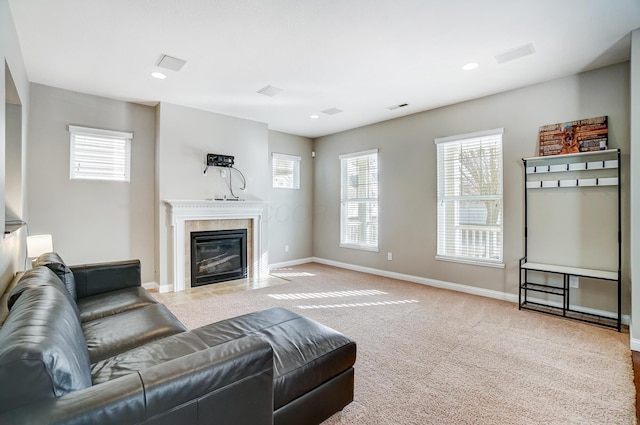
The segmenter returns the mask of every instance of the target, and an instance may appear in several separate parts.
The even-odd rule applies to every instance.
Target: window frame
[[[440,260],[491,267],[504,268],[504,140],[504,128],[495,129],[439,138],[435,138],[437,169],[437,195],[436,254],[435,259]],[[476,196],[459,194],[455,196],[445,195],[445,161],[442,157],[444,147],[453,145],[457,143],[481,143],[479,139],[499,137],[499,188],[498,193]],[[465,255],[451,253],[451,248],[444,247],[445,242],[454,242],[454,250],[463,251],[462,242],[457,236],[451,240],[441,233],[447,229],[447,223],[442,223],[445,218],[460,220],[461,213],[455,214],[453,218],[449,216],[442,210],[445,202],[483,202],[499,200],[498,220],[499,224],[499,236],[492,239],[499,244],[499,258],[482,257]],[[458,177],[459,181],[453,180],[453,184],[462,187],[462,177]],[[463,226],[470,223],[458,223],[452,226]],[[482,236],[488,240],[492,238],[489,236]],[[461,209],[458,203],[455,208]]]
[[[131,142],[133,138],[133,133],[78,126],[72,125],[68,125],[70,137],[69,176],[70,180],[88,181],[116,182],[130,182],[131,174]],[[120,143],[124,142],[123,151],[118,153],[124,155],[124,168],[122,174],[105,175],[104,177],[91,176],[90,172],[83,172],[79,170],[76,159],[78,152],[78,143],[77,136],[91,137],[99,140],[103,143]],[[109,159],[105,155],[104,159]]]
[[[272,155],[271,173],[272,175],[272,188],[277,189],[293,189],[298,190],[300,189],[301,179],[300,172],[301,174],[301,156],[294,155],[288,154],[277,153],[273,152]],[[290,161],[293,165],[292,178],[292,182],[291,186],[276,186],[276,177],[275,173],[276,169],[276,161]]]
[[[340,238],[339,247],[353,249],[375,252],[379,252],[379,173],[380,169],[379,152],[377,148],[368,150],[339,155],[340,165]],[[349,198],[345,186],[348,161],[358,158],[366,158],[375,154],[376,162],[376,175],[375,190],[376,194],[375,198],[371,197],[359,198]],[[354,202],[364,203],[371,209],[371,204],[375,204],[376,211],[375,232],[375,244],[369,243],[355,243],[347,240],[346,204]]]

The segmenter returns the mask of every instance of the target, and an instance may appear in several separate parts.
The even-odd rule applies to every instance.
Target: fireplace
[[[264,224],[266,202],[254,200],[238,202],[207,200],[163,200],[167,208],[161,214],[166,214],[170,231],[167,235],[167,252],[163,251],[161,246],[160,254],[166,253],[167,268],[159,268],[160,292],[182,291],[191,286],[191,233],[198,231],[220,230],[246,228],[248,237],[247,244],[247,279],[258,281],[268,276],[269,270],[269,260],[267,246],[266,228]]]
[[[243,279],[247,277],[247,229],[234,229],[232,230],[218,230],[191,232],[191,286],[193,287],[237,279]]]

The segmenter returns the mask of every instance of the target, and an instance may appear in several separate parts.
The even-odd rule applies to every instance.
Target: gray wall
[[[630,95],[631,139],[630,160],[631,182],[635,182],[631,188],[630,201],[631,218],[630,239],[631,276],[632,288],[632,321],[630,326],[631,340],[631,348],[640,352],[640,28],[632,32],[631,51],[631,86]]]
[[[142,282],[153,281],[154,211],[154,172],[155,112],[152,107],[74,92],[32,83],[27,167],[29,171],[28,193],[30,234],[52,234],[54,248],[69,265],[136,258],[142,260]],[[70,136],[68,130],[69,124],[96,128],[134,132],[131,147],[131,176],[130,183],[69,180]]]
[[[0,99],[6,99],[5,81],[8,76],[4,74],[7,68],[10,70],[18,96],[22,102],[21,119],[21,142],[17,143],[21,145],[23,152],[26,148],[26,130],[28,122],[29,100],[29,84],[20,48],[9,5],[7,0],[0,0],[0,63],[0,86]],[[10,281],[16,271],[24,268],[26,227],[8,237],[0,238],[0,294]],[[0,226],[4,226],[5,210],[4,206],[5,192],[4,178],[5,172],[5,159],[6,129],[8,124],[10,132],[15,133],[15,127],[11,130],[11,124],[6,123],[7,114],[4,100],[0,104],[0,163],[3,171],[0,175],[0,201],[2,205],[0,209]],[[22,212],[25,212],[24,195],[24,188],[22,192],[23,205],[13,205]],[[10,111],[8,115],[10,120],[12,112]],[[22,215],[21,219],[28,219]]]
[[[241,192],[234,183],[234,193],[243,199],[268,201],[270,180],[268,153],[268,130],[266,124],[166,103],[161,103],[157,108],[156,172],[158,188],[156,201],[158,230],[157,232],[158,244],[156,281],[161,285],[172,284],[173,271],[170,266],[168,256],[171,251],[171,228],[168,222],[166,206],[163,201],[172,199],[191,200],[209,199],[222,195],[230,195],[225,178],[221,177],[218,169],[210,169],[205,177],[203,173],[206,153],[226,154],[235,156],[235,166],[245,175],[247,182],[247,191]],[[238,183],[238,175],[234,173],[233,180]]]
[[[521,157],[537,156],[538,128],[543,125],[605,115],[609,116],[609,148],[622,148],[624,166],[629,164],[629,63],[624,63],[549,82],[376,124],[316,139],[313,251],[316,257],[334,261],[509,293],[517,294],[518,260],[523,254],[523,174]],[[436,261],[436,157],[435,138],[467,133],[504,127],[504,269]],[[379,147],[380,220],[379,253],[339,248],[339,155]],[[587,307],[612,311],[616,305],[611,293],[580,297]],[[629,238],[625,236],[623,262],[625,266],[624,281],[623,311],[629,312]],[[624,167],[623,179],[623,227],[628,230],[629,218],[628,194],[629,190],[628,167]],[[387,252],[393,252],[393,261],[387,261]]]
[[[273,188],[270,183],[268,212],[269,246],[269,257],[270,265],[312,257],[313,253],[312,240],[312,223],[313,189],[314,185],[313,174],[314,160],[311,155],[312,149],[312,140],[307,138],[269,130],[269,172],[271,172],[273,153],[296,155],[301,157],[300,170],[300,189],[291,189]],[[285,246],[289,246],[289,251],[285,252]],[[271,184],[271,174],[268,180]]]

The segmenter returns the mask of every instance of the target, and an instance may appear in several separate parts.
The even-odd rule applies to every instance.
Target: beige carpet
[[[307,264],[271,272],[287,281],[281,285],[183,303],[174,302],[167,296],[157,295],[185,325],[192,328],[237,315],[274,306],[281,306],[305,315],[340,331],[354,339],[358,345],[354,402],[326,421],[325,425],[431,424],[635,424],[635,392],[628,334],[532,312],[518,311],[516,304],[484,298],[316,264]]]

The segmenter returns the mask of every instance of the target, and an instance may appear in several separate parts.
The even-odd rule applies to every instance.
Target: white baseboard
[[[308,263],[313,262],[316,260],[312,257],[307,257],[309,258],[305,258],[299,259],[283,262],[271,264],[269,265],[269,269],[275,269],[294,266]]]
[[[173,290],[173,285],[169,284],[160,285],[156,282],[148,282],[142,284],[142,287],[148,290],[155,290],[160,293],[165,293],[174,291]]]
[[[630,346],[631,350],[638,351],[640,352],[640,339],[630,337]],[[629,331],[630,335],[633,335],[632,329],[632,325],[630,323],[629,326]]]
[[[518,299],[517,295],[503,292],[443,281],[411,275],[354,265],[315,257],[314,256],[313,261],[319,263],[347,269],[367,273],[421,284],[429,286],[457,291],[480,296],[518,303]]]
[[[319,263],[356,271],[417,283],[429,286],[461,292],[501,300],[518,303],[518,295],[516,294],[475,287],[467,285],[421,277],[366,267],[354,265],[316,257],[312,257],[312,261]],[[608,311],[593,309],[575,305],[571,305],[570,308],[576,311],[613,318],[617,317],[616,313]],[[628,325],[630,322],[630,315],[622,315],[621,320],[623,324]],[[543,300],[539,300],[554,306],[561,307],[561,303],[556,303]],[[640,340],[638,342],[640,348]],[[533,298],[532,301],[537,301]]]
[[[159,290],[159,286],[160,286],[157,282],[154,281],[150,282],[142,283],[142,287],[147,290]]]

